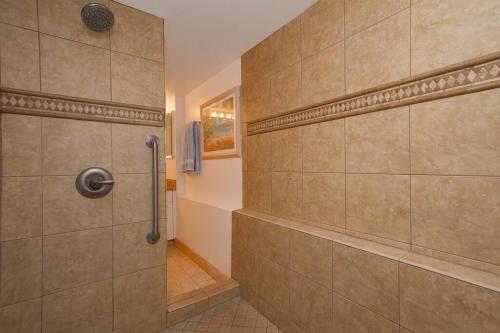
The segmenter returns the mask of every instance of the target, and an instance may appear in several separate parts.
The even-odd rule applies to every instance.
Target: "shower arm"
[[[157,136],[153,135],[149,135],[146,139],[146,145],[152,149],[152,210],[152,232],[147,235],[147,239],[148,243],[153,244],[157,243],[160,238],[159,226],[158,201],[158,146],[159,140]]]

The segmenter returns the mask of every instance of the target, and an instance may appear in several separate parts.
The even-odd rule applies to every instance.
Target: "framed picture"
[[[204,103],[200,107],[200,115],[202,131],[202,158],[205,159],[231,158],[240,156],[240,96],[239,87],[236,87]]]

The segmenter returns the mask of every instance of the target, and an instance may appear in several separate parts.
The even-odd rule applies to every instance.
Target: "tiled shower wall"
[[[500,274],[499,218],[500,192],[500,120],[498,109],[500,89],[485,91],[341,119],[246,137],[245,176],[245,207],[324,228],[435,256]],[[359,91],[477,57],[499,50],[500,9],[496,1],[423,0],[419,1],[362,1],[322,0],[245,54],[242,59],[244,122],[269,117],[301,107]]]
[[[497,308],[500,303],[500,224],[500,115],[498,111],[500,88],[487,90],[407,105],[349,117],[311,124],[271,131],[255,125],[260,121],[369,89],[375,91],[389,83],[485,56],[500,51],[500,9],[498,1],[434,0],[401,0],[377,1],[347,0],[321,0],[242,56],[244,209],[233,215],[232,277],[239,282],[242,294],[248,301],[286,332],[474,332],[497,332],[500,328]],[[274,118],[278,128],[283,118]]]
[[[2,152],[0,310],[0,332],[149,332],[158,330],[166,326],[166,239],[151,247],[146,241],[146,235],[151,229],[151,149],[145,145],[145,135],[154,134],[160,138],[160,156],[164,156],[164,128],[11,114],[1,114]],[[110,7],[116,18],[111,33],[93,33],[82,25],[79,12],[87,1],[5,0],[0,2],[1,85],[6,88],[162,108],[164,104],[163,47],[163,20],[115,2],[101,1]],[[92,165],[111,170],[116,182],[112,192],[103,198],[94,200],[82,197],[75,191],[74,182],[79,172]],[[165,166],[160,160],[160,230],[166,231],[165,194]]]

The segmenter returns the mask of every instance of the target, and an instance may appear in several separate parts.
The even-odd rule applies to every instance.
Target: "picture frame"
[[[240,87],[237,86],[207,101],[200,106],[201,136],[202,159],[212,159],[233,158],[241,156],[240,115]]]

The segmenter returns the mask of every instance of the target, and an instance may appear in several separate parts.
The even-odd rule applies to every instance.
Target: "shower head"
[[[81,16],[84,23],[92,30],[101,32],[109,30],[113,26],[114,20],[114,16],[110,9],[105,6],[101,4],[95,3],[89,3],[82,8],[81,12]]]

